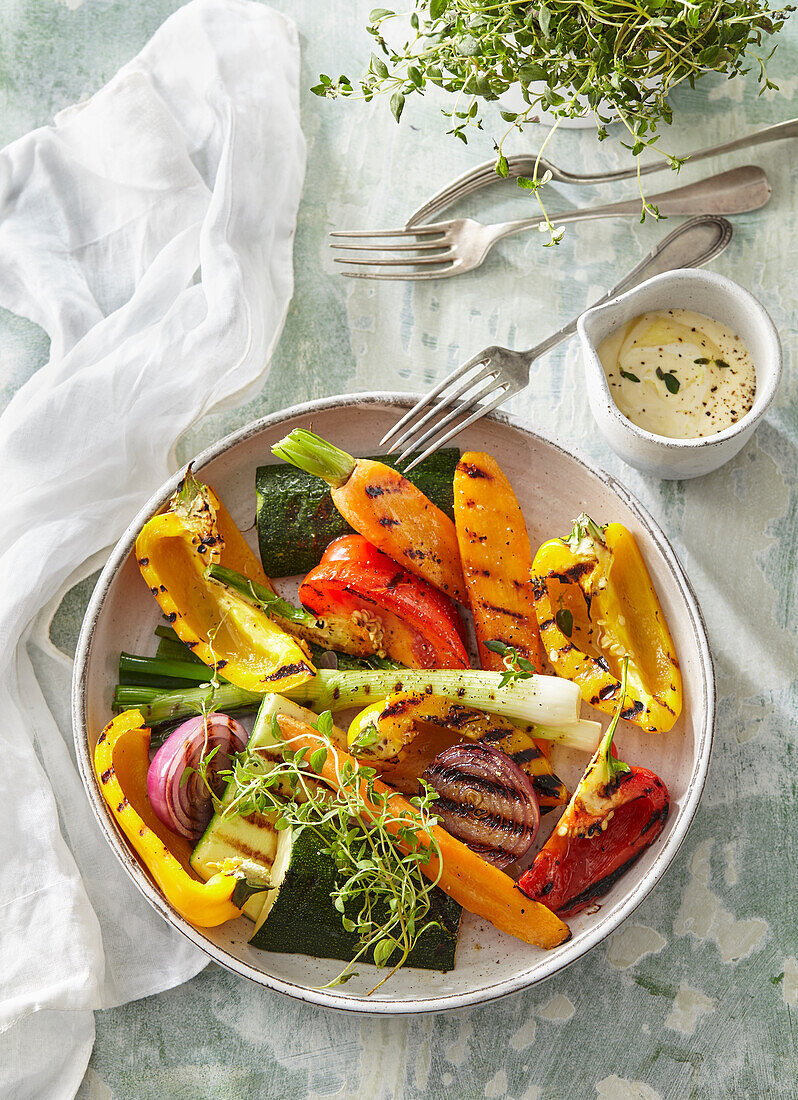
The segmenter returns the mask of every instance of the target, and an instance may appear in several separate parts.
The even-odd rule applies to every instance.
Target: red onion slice
[[[503,870],[524,855],[534,842],[540,820],[538,800],[530,778],[508,755],[491,745],[480,742],[475,744],[457,744],[445,750],[435,758],[423,773],[423,777],[439,794],[433,809],[447,830],[492,864]]]
[[[215,794],[221,795],[224,784],[218,773],[230,768],[232,754],[244,750],[248,740],[246,730],[235,719],[223,714],[216,713],[187,720],[175,729],[153,757],[147,774],[147,793],[154,813],[169,828],[191,840],[199,839],[211,818],[213,811],[211,795],[197,770],[202,759],[218,748],[208,765],[207,778]],[[194,769],[185,783],[181,782],[188,766]]]

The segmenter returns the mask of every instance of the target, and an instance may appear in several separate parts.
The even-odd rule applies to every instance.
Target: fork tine
[[[433,443],[411,463],[403,471],[407,472],[429,457],[452,439],[458,434],[477,420],[490,413],[512,395],[507,391],[511,388],[507,385],[493,400],[484,405],[479,406],[464,422],[456,425],[440,438]]]
[[[409,427],[407,431],[393,441],[387,453],[391,454],[401,448],[406,448],[412,446],[411,439],[419,433],[424,426],[439,411],[440,403],[430,408],[421,418],[418,422]],[[452,404],[465,393],[491,374],[496,379],[497,371],[488,361],[482,370],[475,375],[466,378],[456,390],[445,397],[446,404]]]
[[[383,446],[391,439],[408,423],[417,416],[441,394],[448,386],[457,381],[468,371],[485,362],[487,357],[485,351],[456,368],[422,398],[405,414],[399,419],[380,441],[379,445]]]
[[[420,271],[415,272],[411,271],[386,272],[378,273],[341,271],[340,273],[343,277],[359,279],[418,281],[426,281],[451,277],[457,274],[462,270],[462,265],[458,260],[446,267],[437,268],[430,272]]]
[[[345,244],[332,242],[330,247],[337,250],[356,251],[385,251],[383,252],[412,250],[419,251],[428,251],[447,248],[447,239],[442,236],[440,240],[428,243],[416,242],[409,242],[405,244]]]
[[[431,265],[448,263],[454,254],[448,250],[431,257],[415,257],[411,256],[391,259],[382,259],[378,257],[369,258],[347,257],[333,257],[333,263],[381,267]]]
[[[446,427],[460,415],[472,408],[495,391],[497,384],[506,387],[510,384],[494,375],[486,383],[479,392],[470,396],[445,415],[423,434],[418,438],[413,440],[412,445],[405,450],[400,456],[400,461],[406,460],[413,449],[421,449],[431,442],[442,429]],[[436,408],[440,410],[442,402],[440,402]]]
[[[331,231],[329,235],[333,237],[359,238],[392,237],[402,236],[407,237],[418,235],[443,234],[448,227],[445,222],[415,227],[381,231],[368,230],[360,231]]]

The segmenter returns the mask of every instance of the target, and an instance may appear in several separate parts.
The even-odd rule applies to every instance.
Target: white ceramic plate
[[[618,482],[505,416],[481,420],[459,438],[460,446],[492,452],[509,477],[523,507],[533,547],[555,534],[569,531],[574,518],[584,510],[601,523],[616,519],[631,528],[640,543],[678,648],[685,688],[685,713],[668,735],[650,736],[624,723],[616,738],[620,758],[649,767],[666,780],[672,796],[671,812],[663,834],[606,896],[597,912],[583,912],[571,921],[572,939],[550,953],[524,944],[466,913],[455,969],[447,974],[404,968],[373,997],[365,999],[366,981],[359,978],[335,990],[319,989],[340,970],[338,962],[260,952],[247,944],[252,925],[245,917],[212,930],[199,931],[170,909],[113,823],[90,764],[97,736],[108,720],[119,651],[150,652],[160,612],[139,575],[132,550],[137,531],[173,494],[179,475],[163,486],[131,524],[109,558],[89,604],[76,655],[73,689],[74,734],[84,784],[102,829],[125,870],[159,913],[218,963],[261,984],[315,1004],[361,1012],[402,1014],[457,1008],[490,1000],[541,981],[573,962],[615,930],[652,889],[676,853],[698,805],[709,762],[715,707],[713,668],[704,624],[691,587],[665,535],[638,502]],[[382,435],[411,401],[380,393],[328,399],[300,406],[253,423],[202,453],[193,465],[197,473],[215,487],[241,527],[253,538],[254,468],[270,461],[270,446],[293,427],[309,427],[355,454],[373,453]],[[586,759],[560,760],[564,780],[574,782]],[[585,705],[584,716],[602,717]]]

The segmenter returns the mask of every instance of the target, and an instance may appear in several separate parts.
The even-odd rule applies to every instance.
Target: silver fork
[[[543,215],[522,220],[486,225],[471,219],[460,219],[428,225],[373,233],[368,231],[339,232],[330,235],[337,238],[358,239],[359,243],[333,243],[333,248],[356,252],[377,251],[390,253],[388,258],[354,256],[336,257],[336,262],[350,265],[380,267],[382,271],[347,271],[342,273],[355,278],[425,280],[452,277],[480,266],[496,242],[512,234],[540,225],[544,220]],[[725,215],[755,210],[767,203],[771,190],[766,174],[757,166],[743,166],[674,190],[650,197],[649,202],[658,207],[661,215]],[[630,200],[558,214],[554,220],[558,223],[640,214],[640,197]],[[395,254],[400,251],[410,253],[400,257]]]
[[[381,440],[381,446],[392,441],[388,454],[403,448],[400,460],[404,461],[414,451],[422,450],[404,469],[409,470],[437,450],[465,428],[490,412],[526,387],[534,361],[576,331],[578,317],[540,344],[526,351],[514,351],[498,346],[488,347],[451,373],[405,414]],[[705,216],[692,219],[676,228],[607,294],[593,305],[599,305],[657,274],[678,268],[703,266],[726,248],[732,237],[732,225],[722,217]]]
[[[502,180],[495,172],[495,159],[483,163],[468,171],[440,190],[411,214],[406,223],[407,228],[430,221],[433,215],[467,195]],[[798,119],[792,119],[727,142],[702,149],[686,156],[690,163],[718,155],[775,141],[798,137]],[[554,182],[579,185],[596,185],[636,178],[638,169],[635,161],[625,169],[587,174],[572,173],[562,169],[542,156],[538,165],[538,179],[549,171]],[[533,177],[537,154],[519,154],[508,157],[508,179],[512,180],[520,176]],[[640,175],[644,176],[671,168],[669,162],[663,157],[657,161],[640,166]]]

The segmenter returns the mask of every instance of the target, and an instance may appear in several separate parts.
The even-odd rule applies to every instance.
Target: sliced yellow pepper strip
[[[151,519],[138,535],[135,553],[142,576],[181,640],[187,644],[200,659],[235,685],[251,692],[282,692],[302,684],[316,673],[305,646],[235,592],[207,579],[204,572],[210,563],[225,565],[262,584],[270,585],[238,528],[212,489],[199,483],[189,472],[166,512]]]
[[[146,778],[149,761],[150,733],[139,710],[128,710],[119,715],[108,724],[99,736],[94,755],[94,769],[104,798],[114,818],[169,903],[184,917],[197,927],[213,927],[240,916],[241,910],[230,900],[242,877],[233,860],[224,863],[221,871],[206,882],[195,879],[186,869],[190,848],[188,842],[162,824],[151,809],[146,791]]]
[[[534,600],[544,648],[555,673],[578,684],[584,700],[601,710],[612,714],[618,699],[623,658],[629,657],[627,695],[633,700],[621,716],[651,733],[670,731],[682,710],[682,679],[674,645],[647,568],[632,533],[621,524],[613,523],[601,528],[585,515],[578,518],[569,539],[553,539],[539,548],[533,563]]]

